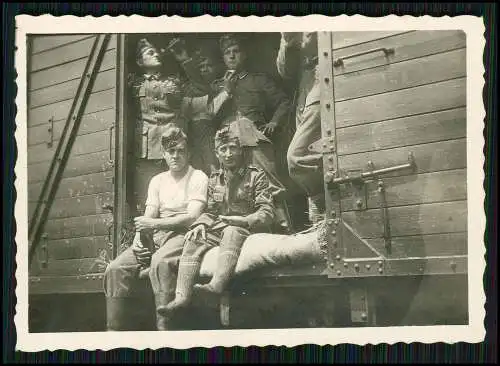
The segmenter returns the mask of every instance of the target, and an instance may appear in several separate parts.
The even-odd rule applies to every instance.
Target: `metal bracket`
[[[54,118],[52,115],[51,117],[48,121],[49,125],[47,129],[48,135],[47,147],[51,148],[53,146],[54,134]]]
[[[384,228],[384,232],[383,234],[385,246],[387,254],[391,254],[392,245],[391,242],[391,234],[390,227],[389,212],[387,206],[385,190],[384,182],[380,179],[378,182],[378,188],[380,203],[381,214],[383,222]]]
[[[370,297],[369,291],[365,288],[356,288],[349,291],[349,297],[351,313],[351,322],[354,323],[375,324],[375,312],[373,308],[374,306],[373,301]]]
[[[334,153],[336,152],[335,139],[332,137],[328,137],[316,141],[312,143],[308,146],[309,151],[319,154],[329,154]]]
[[[41,236],[41,238],[43,241],[40,248],[42,256],[42,258],[40,261],[41,268],[42,268],[46,269],[48,266],[48,235],[47,233],[43,233]]]

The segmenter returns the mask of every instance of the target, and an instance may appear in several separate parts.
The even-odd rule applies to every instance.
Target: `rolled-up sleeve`
[[[254,182],[255,202],[256,211],[246,216],[248,226],[251,231],[257,231],[261,229],[269,229],[273,223],[274,217],[274,205],[270,187],[269,179],[263,171],[259,171],[256,175]]]
[[[284,79],[291,79],[295,77],[299,69],[300,63],[300,48],[296,43],[291,44],[286,42],[282,39],[280,43],[280,47],[277,55],[276,64],[277,70],[280,76]]]
[[[205,173],[200,171],[196,171],[193,176],[189,183],[188,188],[187,200],[190,201],[196,200],[205,203],[207,202],[208,182],[208,178]]]
[[[159,191],[159,180],[158,176],[154,176],[150,181],[148,188],[147,196],[145,205],[157,208],[160,206]]]

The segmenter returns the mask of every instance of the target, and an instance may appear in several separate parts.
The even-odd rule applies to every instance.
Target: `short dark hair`
[[[166,150],[176,145],[183,140],[187,144],[188,137],[185,133],[180,127],[173,123],[167,124],[164,132],[161,137],[161,144],[164,150]]]

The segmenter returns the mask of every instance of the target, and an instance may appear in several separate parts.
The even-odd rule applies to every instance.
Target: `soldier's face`
[[[224,62],[227,68],[231,70],[236,70],[240,68],[244,62],[245,56],[241,49],[239,45],[233,45],[229,47],[227,47],[224,51],[223,56]]]
[[[181,141],[176,145],[172,147],[168,147],[168,148],[164,150],[164,157],[167,164],[170,170],[177,172],[184,170],[187,166],[188,162],[188,154],[187,145],[185,141]]]
[[[141,63],[142,66],[148,68],[155,68],[161,66],[161,60],[160,56],[158,52],[155,48],[150,47],[145,50],[142,54],[142,58]]]
[[[203,79],[209,82],[215,80],[216,76],[216,70],[215,65],[212,61],[208,59],[205,59],[200,62],[199,69],[200,67],[200,73]]]
[[[216,153],[220,163],[227,169],[235,169],[240,167],[242,163],[243,151],[240,145],[236,142],[229,142],[219,146],[216,150]]]

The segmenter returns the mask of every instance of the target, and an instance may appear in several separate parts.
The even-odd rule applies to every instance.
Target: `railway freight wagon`
[[[467,324],[466,68],[466,40],[463,31],[350,32],[318,33],[318,64],[321,99],[322,138],[309,147],[322,153],[327,210],[320,240],[313,240],[322,250],[306,255],[309,261],[285,261],[238,277],[216,307],[191,313],[192,327],[231,327],[242,328]],[[143,199],[148,182],[131,157],[134,123],[131,117],[127,79],[134,67],[137,34],[86,34],[78,35],[38,35],[29,37],[28,80],[28,189],[30,261],[29,283],[30,332],[105,330],[103,275],[107,263],[120,252],[124,229],[137,202]],[[277,78],[275,62],[280,34],[253,34],[257,64]],[[286,243],[313,237],[309,234],[274,237],[283,244],[286,259]],[[304,210],[292,199],[290,212]],[[145,304],[140,315],[154,315]],[[288,127],[292,132],[295,124],[293,113]]]

